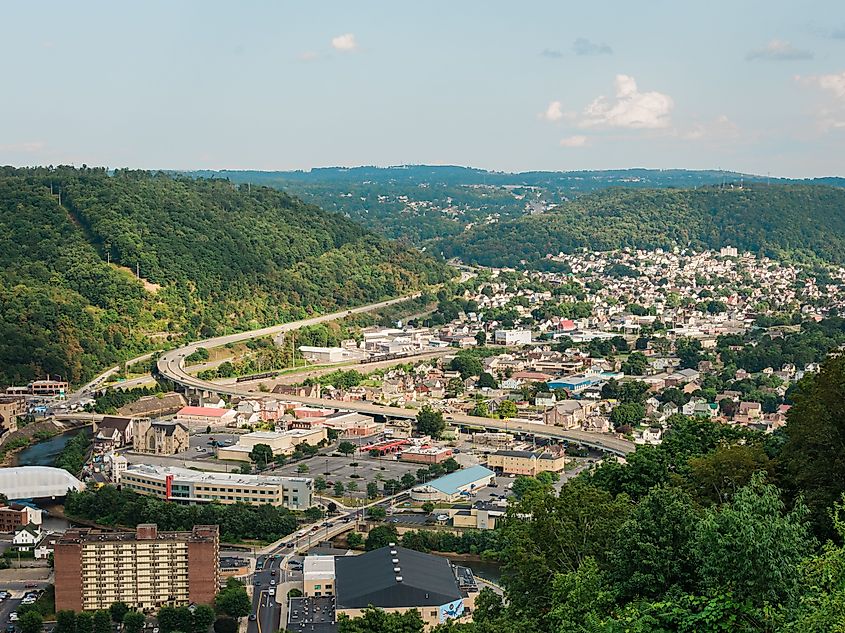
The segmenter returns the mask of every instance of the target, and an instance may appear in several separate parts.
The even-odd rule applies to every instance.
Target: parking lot
[[[221,444],[229,443],[230,445],[238,442],[239,435],[231,433],[212,433],[210,434],[200,433],[190,435],[189,440],[189,450],[172,455],[177,459],[200,459],[214,455],[213,447],[208,443],[213,440]]]
[[[394,479],[399,480],[406,473],[416,474],[417,470],[427,467],[425,465],[398,461],[387,458],[380,459],[360,455],[353,457],[339,456],[315,457],[293,464],[284,465],[273,470],[274,475],[324,477],[331,488],[327,492],[332,495],[331,487],[338,482],[343,483],[345,487],[353,481],[358,490],[353,493],[344,493],[348,496],[365,496],[367,483],[376,482],[381,492],[385,480]],[[299,464],[305,464],[308,468],[307,473],[299,473]]]

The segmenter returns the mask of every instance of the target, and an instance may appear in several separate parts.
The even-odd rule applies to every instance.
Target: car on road
[[[38,585],[35,583],[26,583],[25,586],[25,588],[36,588]]]
[[[275,586],[276,584],[276,583],[275,579],[271,579],[270,584],[271,586]]]
[[[257,619],[255,613],[251,613],[249,616],[249,620],[254,621]]]
[[[277,570],[273,569],[271,571],[271,576],[275,576],[277,572],[275,571]]]
[[[10,612],[9,619],[11,622],[15,622],[19,620],[18,613],[15,611],[11,613]]]

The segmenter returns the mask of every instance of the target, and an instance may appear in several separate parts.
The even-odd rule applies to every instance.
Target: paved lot
[[[377,459],[367,456],[341,457],[322,457],[316,456],[310,459],[276,468],[272,473],[285,476],[303,476],[298,471],[299,464],[305,464],[309,467],[305,476],[314,477],[324,477],[331,487],[338,482],[342,482],[345,486],[352,482],[356,483],[358,490],[353,496],[365,496],[367,483],[375,481],[381,490],[383,481],[390,479],[401,479],[402,475],[409,473],[416,475],[417,470],[426,466],[421,464],[414,464],[387,459]],[[351,466],[355,462],[358,466]],[[326,492],[332,493],[331,489]]]

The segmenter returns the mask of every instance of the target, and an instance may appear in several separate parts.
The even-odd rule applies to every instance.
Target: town
[[[8,541],[6,573],[28,592],[0,603],[14,622],[29,605],[51,601],[47,611],[107,611],[116,603],[128,603],[149,614],[181,605],[215,603],[221,591],[245,596],[224,617],[245,618],[247,630],[336,630],[339,621],[369,606],[420,612],[427,627],[452,618],[471,617],[479,591],[501,592],[479,557],[485,540],[507,513],[508,504],[538,485],[558,489],[569,479],[608,460],[621,461],[638,445],[658,445],[679,415],[770,435],[785,424],[791,388],[845,342],[823,326],[842,309],[843,269],[831,269],[826,280],[808,275],[800,268],[726,247],[720,251],[622,251],[549,256],[550,272],[465,268],[460,282],[432,297],[432,312],[390,325],[342,326],[337,346],[298,345],[299,367],[220,377],[220,365],[250,369],[256,348],[199,344],[158,357],[154,374],[101,376],[76,393],[66,381],[48,378],[8,390],[0,399],[4,446],[26,450],[39,438],[74,436],[61,450],[76,472],[26,464],[0,470],[0,487],[8,500],[0,512]],[[180,530],[177,507],[275,508],[277,526],[215,524],[197,515]],[[158,500],[157,510],[137,515],[136,534],[69,526],[66,517],[110,526],[137,494]],[[298,338],[311,344],[323,325],[307,325],[278,334],[271,344],[284,349]],[[460,556],[454,564],[413,544],[448,538]],[[167,561],[183,568],[165,584],[148,582]],[[799,341],[808,327],[829,338],[814,351]],[[151,565],[112,565],[124,555]],[[364,584],[358,570],[380,569]],[[68,496],[63,505],[31,503]],[[98,402],[120,404],[98,414]],[[184,389],[148,391],[151,384]],[[169,357],[179,358],[178,370],[169,370]],[[14,555],[33,562],[14,565]]]

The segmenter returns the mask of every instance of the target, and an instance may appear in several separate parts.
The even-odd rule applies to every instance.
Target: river
[[[14,466],[53,466],[55,461],[69,441],[77,434],[81,432],[93,436],[93,431],[89,426],[82,429],[76,429],[62,433],[51,438],[28,447],[20,451],[14,456],[13,460]]]

